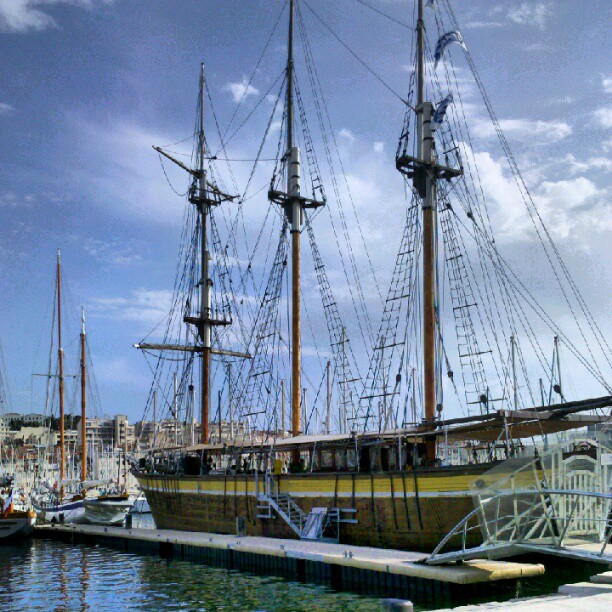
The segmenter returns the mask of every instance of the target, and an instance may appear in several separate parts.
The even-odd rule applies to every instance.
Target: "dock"
[[[484,560],[471,560],[464,563],[445,566],[429,566],[423,563],[426,553],[353,546],[327,542],[163,530],[97,526],[93,525],[55,525],[36,526],[34,537],[55,539],[76,544],[107,546],[127,553],[156,555],[166,559],[199,563],[235,570],[280,576],[301,582],[326,585],[334,589],[380,596],[406,597],[421,602],[460,599],[464,601],[473,593],[494,592],[500,582],[507,584],[524,578],[542,575],[545,571],[542,564]]]
[[[594,612],[598,610],[612,610],[612,572],[608,571],[603,573],[592,576],[589,582],[583,582],[561,585],[556,594],[527,598],[519,598],[505,602],[496,602],[452,608],[452,612],[490,612],[494,611],[505,612],[513,609],[522,611],[543,611],[555,609],[578,612],[583,611]],[[440,612],[450,612],[451,608],[437,611]]]

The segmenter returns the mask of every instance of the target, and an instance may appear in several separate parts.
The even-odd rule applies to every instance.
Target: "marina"
[[[462,585],[479,585],[506,580],[512,581],[542,575],[544,571],[544,565],[484,560],[472,561],[457,567],[435,567],[419,564],[426,558],[427,554],[385,549],[377,549],[326,543],[243,536],[232,536],[164,530],[127,529],[79,525],[37,526],[36,537],[55,538],[68,542],[107,545],[124,551],[155,554],[165,558],[212,564],[225,568],[276,574],[285,577],[296,577],[301,581],[323,584],[338,590],[363,589],[380,594],[423,594],[452,596],[455,588]]]
[[[40,55],[13,53],[6,76],[24,109],[0,99],[0,115],[33,150],[0,173],[1,264],[10,261],[0,285],[6,303],[0,330],[0,609],[408,610],[609,609],[612,601],[612,353],[607,283],[610,279],[609,220],[612,76],[602,71],[600,16],[551,2],[423,0],[378,3],[371,0],[288,0],[224,3],[124,3],[104,0],[35,2],[0,5],[0,40],[27,41]],[[22,72],[32,88],[79,87],[70,95],[23,96]],[[62,57],[83,58],[85,69],[53,66]],[[58,45],[40,56],[42,33]]]

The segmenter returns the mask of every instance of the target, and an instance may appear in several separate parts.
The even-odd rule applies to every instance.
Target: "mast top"
[[[85,334],[85,310],[83,305],[81,308],[82,313],[81,320],[81,332],[84,336]]]

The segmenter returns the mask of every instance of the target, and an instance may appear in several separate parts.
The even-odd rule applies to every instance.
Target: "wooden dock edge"
[[[322,584],[338,590],[366,593],[370,595],[411,597],[414,601],[423,601],[469,597],[472,592],[482,596],[489,588],[493,590],[500,581],[514,581],[524,578],[542,575],[545,570],[544,565],[484,560],[472,560],[459,565],[445,566],[429,566],[415,562],[426,556],[418,553],[295,540],[145,529],[131,529],[90,525],[40,525],[35,528],[34,537],[55,539],[80,544],[96,544],[134,554],[150,554],[166,558],[262,574],[271,574],[306,583]]]

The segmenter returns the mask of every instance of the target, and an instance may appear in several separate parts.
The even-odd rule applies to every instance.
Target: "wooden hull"
[[[474,507],[469,487],[477,477],[492,466],[488,465],[386,473],[316,473],[284,475],[274,478],[282,493],[288,493],[306,514],[314,507],[355,509],[356,513],[345,516],[356,519],[356,524],[341,524],[340,543],[398,549],[431,550]],[[257,479],[254,474],[190,476],[152,475],[136,472],[136,476],[149,503],[157,528],[230,534],[236,534],[237,519],[244,519],[245,535],[287,538],[297,537],[291,528],[279,517],[268,519],[257,518],[257,493],[262,491],[261,475]],[[480,544],[480,535],[474,531],[467,543],[475,545]]]

